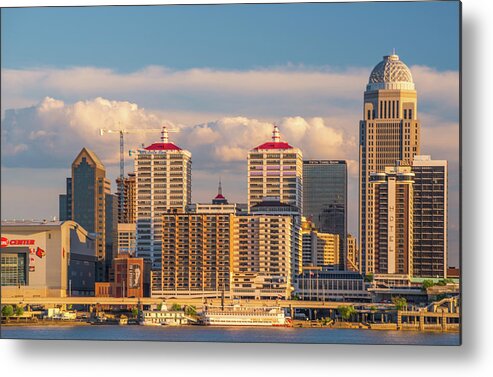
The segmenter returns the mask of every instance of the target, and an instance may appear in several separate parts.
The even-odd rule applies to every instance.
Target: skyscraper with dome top
[[[373,231],[374,188],[369,184],[370,174],[384,172],[386,166],[393,166],[398,162],[408,165],[412,164],[414,156],[420,154],[420,123],[417,110],[417,94],[410,69],[400,60],[398,55],[394,53],[383,57],[382,61],[375,66],[370,75],[364,96],[363,118],[360,122],[359,133],[359,212],[360,262],[360,271],[365,274],[373,274],[375,270],[374,244],[376,235]]]

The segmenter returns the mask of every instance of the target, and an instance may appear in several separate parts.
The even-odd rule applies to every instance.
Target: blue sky
[[[58,194],[63,192],[71,163],[82,147],[89,147],[103,160],[114,189],[118,170],[118,138],[99,137],[98,128],[157,128],[166,120],[182,130],[171,138],[192,153],[192,201],[207,202],[215,195],[218,179],[222,176],[223,190],[230,201],[246,202],[246,155],[249,149],[269,138],[273,123],[279,124],[282,138],[301,148],[306,159],[347,159],[349,168],[349,204],[348,225],[351,233],[357,234],[358,125],[362,115],[363,94],[371,69],[394,48],[411,70],[418,94],[418,112],[422,124],[421,153],[449,161],[449,211],[451,264],[458,264],[459,236],[459,96],[458,75],[459,53],[459,2],[436,2],[401,3],[293,4],[251,5],[48,8],[1,9],[2,103],[2,171],[1,202],[2,218],[50,218],[58,215]],[[126,150],[155,141],[156,135],[127,137]],[[132,159],[126,158],[126,171],[132,171]]]
[[[285,4],[238,5],[160,6],[2,9],[2,64],[4,68],[59,67],[86,65],[98,67],[110,67],[122,72],[128,72],[150,65],[163,65],[177,69],[200,67],[231,69],[248,69],[292,63],[296,65],[341,67],[374,65],[375,58],[397,48],[397,53],[404,52],[409,65],[422,64],[439,69],[458,69],[458,2],[440,2],[411,3]]]

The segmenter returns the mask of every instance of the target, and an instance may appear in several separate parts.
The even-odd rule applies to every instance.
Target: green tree
[[[159,303],[157,306],[157,310],[161,311],[163,306],[163,303]]]
[[[14,313],[14,309],[13,309],[12,305],[4,305],[1,312],[3,317],[7,318],[11,317]]]
[[[196,307],[194,306],[186,306],[185,310],[185,314],[191,316],[195,316],[197,314]]]
[[[392,302],[397,310],[403,310],[407,305],[407,301],[405,298],[401,297],[394,297],[393,299],[392,297]]]
[[[181,305],[175,303],[175,304],[172,305],[171,310],[172,311],[180,311],[181,309]]]
[[[15,313],[16,316],[22,316],[24,313],[24,308],[21,306],[16,306]]]
[[[424,280],[422,284],[422,289],[425,291],[429,288],[433,286],[434,286],[434,282],[431,280]]]
[[[139,313],[139,311],[137,307],[133,307],[132,310],[132,315],[135,319],[138,315]]]
[[[373,282],[374,278],[374,275],[371,273],[367,275],[365,275],[364,280],[366,282]]]
[[[351,318],[351,317],[356,311],[354,307],[350,305],[349,306],[343,305],[344,306],[340,306],[337,308],[338,312],[342,319],[346,321]]]

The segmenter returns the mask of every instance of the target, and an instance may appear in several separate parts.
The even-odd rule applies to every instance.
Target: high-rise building
[[[264,215],[285,216],[290,218],[291,224],[291,232],[290,234],[291,240],[290,244],[291,248],[291,265],[290,269],[291,273],[291,282],[294,284],[298,275],[302,273],[302,264],[303,260],[302,251],[302,225],[301,221],[302,217],[299,213],[298,207],[281,202],[276,198],[263,197],[263,200],[250,208],[250,215]],[[271,235],[278,236],[275,232]],[[278,242],[274,238],[272,242]],[[267,237],[266,242],[270,242]]]
[[[59,194],[59,220],[64,221],[72,219],[72,178],[67,176],[66,181],[66,194]]]
[[[152,278],[151,295],[156,297],[181,294],[190,295],[217,296],[223,292],[230,293],[230,264],[232,245],[231,233],[234,215],[229,213],[170,213],[163,216],[162,249],[162,266],[161,271],[153,271]]]
[[[292,293],[292,265],[291,258],[293,249],[292,244],[293,224],[292,217],[288,215],[273,215],[252,214],[233,217],[234,224],[232,260],[232,282],[231,293],[233,297],[252,299],[265,299],[290,298]]]
[[[420,152],[420,124],[417,111],[417,95],[410,70],[397,55],[393,54],[385,57],[372,71],[364,95],[363,120],[360,121],[359,146],[359,230],[361,261],[361,273],[366,274],[374,273],[376,268],[375,257],[373,253],[375,240],[372,229],[373,208],[376,208],[374,201],[374,189],[370,184],[370,173],[385,173],[385,167],[395,165],[396,161],[402,161],[406,164],[412,164],[413,157]]]
[[[118,223],[135,223],[136,219],[136,182],[135,173],[128,173],[128,177],[123,178],[123,184],[122,186],[120,176],[116,180],[118,190],[117,192],[119,213],[118,214]],[[121,195],[120,191],[123,187],[123,195]],[[119,202],[123,199],[123,203]]]
[[[414,222],[413,272],[415,277],[447,278],[447,183],[448,179],[447,160],[432,160],[430,156],[415,156],[412,167],[414,175]]]
[[[345,160],[305,160],[303,163],[303,215],[314,223],[319,232],[339,235],[340,244],[339,259],[337,262],[342,270],[346,268],[346,248],[347,226],[347,165]]]
[[[108,267],[111,263],[111,250],[106,251],[111,247],[113,236],[113,212],[111,203],[107,203],[110,193],[110,182],[106,177],[106,171],[104,165],[94,152],[84,147],[75,159],[72,164],[71,190],[71,219],[79,224],[90,233],[96,233],[96,257],[98,261],[96,275],[97,281],[103,281],[107,279],[108,273]],[[70,193],[67,193],[67,200],[70,196]],[[111,214],[106,212],[111,210]]]
[[[409,166],[401,166],[397,165],[393,167],[387,167],[384,173],[371,173],[370,178],[370,184],[374,192],[372,217],[369,222],[371,226],[369,234],[374,240],[372,254],[374,258],[374,274],[405,275],[412,278],[413,270],[413,182],[414,174]]]
[[[161,270],[161,262],[162,248],[161,244],[162,230],[162,217],[171,210],[175,210],[179,212],[184,212],[187,205],[191,203],[191,153],[182,149],[168,140],[167,130],[163,129],[161,141],[131,153],[136,155],[135,160],[136,192],[136,237],[136,256],[141,257],[151,264],[151,269]]]
[[[301,215],[302,211],[303,179],[302,156],[301,150],[290,145],[286,142],[281,142],[278,127],[274,126],[272,141],[264,143],[250,150],[248,157],[248,207],[249,209],[256,204],[260,203],[264,197],[277,197],[281,202],[295,206]]]

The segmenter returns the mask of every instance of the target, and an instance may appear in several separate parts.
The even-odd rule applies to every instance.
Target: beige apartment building
[[[229,295],[231,279],[231,263],[233,215],[228,212],[222,213],[168,213],[163,216],[162,227],[162,263],[160,271],[152,271],[151,288],[151,296],[156,297],[187,295],[185,296],[217,297],[224,292]]]
[[[340,240],[338,234],[323,233],[316,230],[303,230],[302,235],[303,239],[302,243],[303,247],[303,268],[307,267],[338,266],[339,264],[339,244]]]
[[[407,66],[401,61],[397,55],[393,54],[385,57],[372,71],[364,95],[363,120],[360,121],[359,146],[359,182],[360,188],[359,213],[360,263],[360,269],[363,274],[375,273],[377,268],[377,256],[373,253],[377,249],[375,235],[371,221],[374,217],[373,209],[376,208],[374,187],[369,180],[372,173],[384,173],[386,167],[395,165],[396,161],[401,161],[406,164],[412,164],[413,157],[420,153],[420,122],[418,117],[417,100],[417,95],[411,72]]]
[[[293,247],[292,243],[293,239],[292,235],[294,226],[292,216],[286,215],[279,215],[253,214],[251,215],[237,216],[233,217],[233,233],[232,276],[231,295],[238,298],[255,299],[274,299],[281,298],[286,299],[292,296],[292,263],[291,259]]]
[[[131,257],[135,256],[136,248],[136,223],[119,223],[117,226],[117,255],[114,257],[127,256]]]

